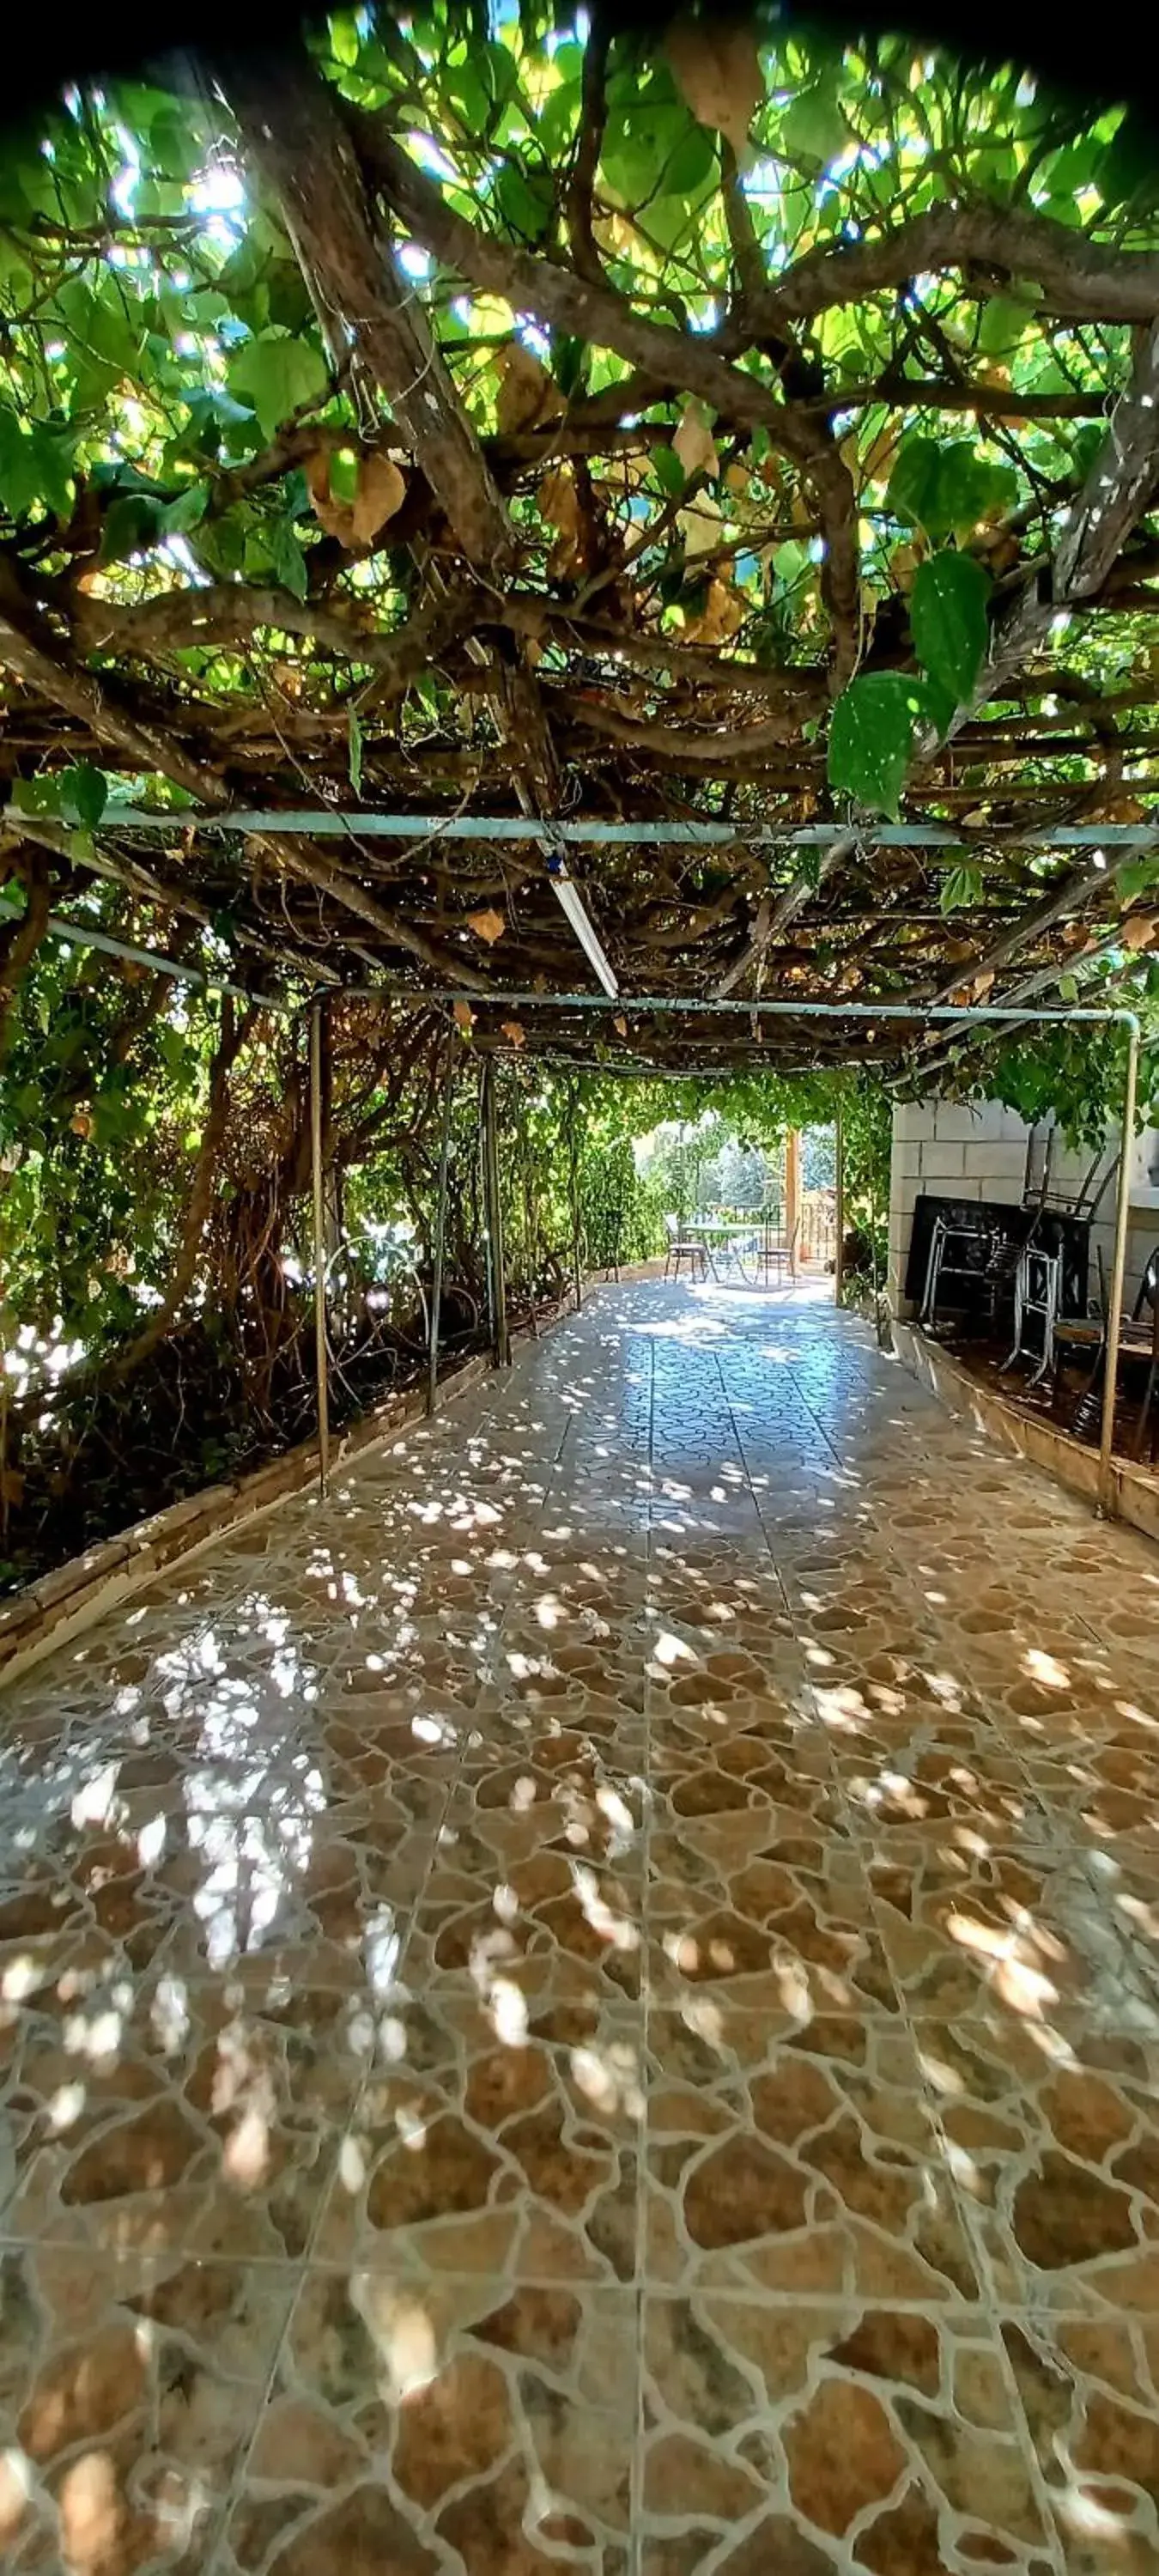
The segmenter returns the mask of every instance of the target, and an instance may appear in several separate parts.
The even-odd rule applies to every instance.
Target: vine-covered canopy
[[[7,784],[5,982],[56,918],[87,922],[264,994],[370,982],[457,994],[485,1042],[680,1067],[760,1051],[773,1064],[896,1060],[912,1028],[646,1014],[633,994],[830,1001],[1066,999],[1151,945],[1154,858],[1124,841],[1064,847],[1054,828],[1155,820],[1159,426],[1159,173],[1123,109],[1085,115],[1020,69],[967,71],[899,36],[846,45],[766,19],[687,13],[649,39],[616,33],[616,12],[502,6],[489,26],[452,0],[337,15],[271,58],[182,59],[163,87],[117,78],[66,94],[38,131],[10,138],[0,176],[0,768]],[[572,848],[568,862],[623,996],[601,1019],[487,1001],[488,991],[570,992],[592,977],[548,877],[553,822],[722,821],[736,836],[711,847],[627,839]],[[226,832],[216,811],[318,808],[542,820],[542,841]],[[163,807],[172,827],[145,837],[117,828],[117,801]],[[883,843],[874,824],[894,816],[938,831],[936,846]],[[786,837],[808,822],[844,827],[820,848]]]

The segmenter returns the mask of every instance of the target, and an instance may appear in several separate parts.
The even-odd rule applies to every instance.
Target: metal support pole
[[[1117,1190],[1113,1264],[1107,1323],[1099,1468],[1098,1505],[1101,1515],[1112,1516],[1114,1491],[1113,1448],[1124,1284],[1129,1224],[1131,1160],[1135,1126],[1140,1033],[1136,1022],[1129,1029]]]
[[[571,1214],[573,1283],[575,1312],[581,1312],[583,1300],[583,1282],[578,1161],[579,1157],[577,1126],[579,1107],[577,1094],[571,1104],[568,1126],[569,1191]]]
[[[315,1293],[315,1325],[320,1491],[325,1498],[329,1487],[329,1427],[324,1175],[323,1152],[322,1087],[323,1002],[318,1001],[312,1007],[310,1025],[310,1108],[313,1192],[313,1250]]]
[[[838,1103],[835,1115],[835,1225],[836,1229],[834,1275],[835,1279],[834,1304],[840,1307],[843,1287],[843,1245],[845,1218],[844,1213],[844,1127],[841,1107]]]
[[[444,1269],[449,1160],[455,1069],[455,1043],[453,1036],[448,1047],[445,1067],[433,1254],[433,1269],[429,1332],[428,1377],[428,1413],[433,1415],[437,1408],[438,1362],[441,1304]]]
[[[491,1285],[494,1357],[496,1368],[510,1364],[510,1344],[507,1320],[506,1293],[499,1172],[494,1059],[488,1055],[483,1063],[481,1104],[483,1133],[484,1174]]]

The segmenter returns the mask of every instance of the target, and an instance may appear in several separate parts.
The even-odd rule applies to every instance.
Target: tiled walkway
[[[607,1291],[482,1395],[344,1481],[329,1508],[297,1502],[38,1670],[0,1703],[0,2560],[22,2576],[197,2570],[197,2576],[708,2576],[1159,2570],[1159,1557],[954,1426],[850,1323],[813,1298],[651,1286]]]

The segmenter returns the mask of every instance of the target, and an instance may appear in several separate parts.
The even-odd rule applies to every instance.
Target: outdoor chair
[[[682,1237],[679,1220],[675,1214],[667,1214],[664,1221],[668,1239],[664,1278],[679,1278],[681,1261],[688,1261],[692,1266],[693,1277],[707,1278],[708,1265],[706,1249],[702,1239]]]
[[[993,1306],[996,1293],[996,1269],[1003,1238],[993,1222],[977,1215],[956,1220],[937,1215],[933,1224],[919,1322],[923,1328],[933,1330],[937,1325],[939,1300],[944,1282],[969,1281],[977,1288],[980,1282]]]
[[[1151,1453],[1154,1457],[1156,1424],[1152,1417],[1159,1380],[1159,1244],[1149,1253],[1131,1317],[1120,1328],[1120,1362],[1146,1366],[1146,1376],[1132,1443],[1132,1456],[1141,1458],[1149,1423]],[[1073,1410],[1070,1428],[1080,1437],[1095,1437],[1100,1429],[1106,1368],[1108,1304],[1101,1249],[1099,1253],[1099,1314],[1093,1319],[1061,1319],[1055,1324],[1054,1339],[1058,1359],[1094,1352],[1093,1365]]]
[[[802,1220],[798,1217],[788,1235],[782,1232],[779,1220],[768,1222],[762,1228],[756,1256],[758,1275],[763,1272],[766,1287],[786,1276],[793,1283],[796,1279],[797,1250]]]
[[[1030,1228],[1019,1246],[1006,1245],[996,1269],[1012,1274],[1014,1293],[1014,1342],[1003,1371],[1010,1369],[1020,1357],[1034,1362],[1027,1384],[1032,1387],[1053,1371],[1064,1290],[1064,1254],[1061,1238],[1051,1245],[1041,1240],[1047,1218],[1069,1218],[1090,1226],[1118,1168],[1118,1150],[1099,1147],[1076,1192],[1051,1188],[1051,1167],[1056,1130],[1052,1122],[1045,1136],[1040,1179],[1032,1186],[1032,1163],[1037,1131],[1033,1127],[1028,1138],[1026,1169],[1022,1206],[1031,1216]]]

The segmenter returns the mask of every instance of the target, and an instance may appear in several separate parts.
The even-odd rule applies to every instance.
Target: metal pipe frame
[[[428,1375],[428,1413],[433,1416],[437,1409],[439,1334],[444,1266],[450,1141],[456,1061],[453,1035],[449,1040],[445,1064],[433,1253],[432,1289],[429,1328]]]
[[[785,1001],[622,993],[616,998],[592,990],[556,992],[518,988],[499,988],[472,995],[475,1009],[491,1006],[610,1012],[627,1016],[736,1016],[750,1018],[900,1020],[923,1025],[927,1023],[1100,1024],[1131,1021],[1135,1014],[1124,1006],[1041,1008],[994,1005],[959,1006],[885,1000],[874,1003]],[[337,998],[390,999],[420,1010],[454,999],[452,987],[419,989],[385,983],[334,987]]]
[[[495,1094],[495,1062],[493,1057],[485,1057],[482,1064],[481,1103],[485,1191],[492,1300],[492,1321],[495,1366],[500,1369],[510,1364],[511,1351],[507,1320],[506,1289]]]
[[[179,983],[190,985],[212,996],[223,993],[248,1004],[256,1004],[282,1016],[293,1016],[297,1006],[275,997],[242,986],[194,966],[120,940],[96,926],[74,922],[51,912],[45,926],[46,935],[72,947],[87,947],[143,967]],[[0,919],[11,921],[23,919],[23,907],[0,895]]]
[[[313,1238],[316,1372],[317,1384],[320,1494],[325,1499],[329,1490],[329,1420],[324,1181],[322,1115],[322,1014],[325,1006],[319,1000],[312,1005],[310,1024],[310,1100],[313,1201]]]
[[[849,824],[823,823],[790,827],[737,825],[709,820],[645,820],[634,824],[586,818],[546,821],[529,817],[407,814],[349,809],[156,810],[107,806],[98,828],[102,831],[149,832],[191,827],[244,835],[278,833],[320,838],[409,839],[550,843],[554,847],[569,845],[735,846],[827,849],[849,838]],[[1014,833],[976,831],[972,834],[936,824],[868,822],[856,828],[859,842],[888,847],[960,848],[1000,841],[1004,847],[1146,849],[1159,846],[1159,825],[1091,824],[1042,826]],[[0,811],[0,821],[18,830],[25,818],[11,806]]]
[[[1131,1147],[1134,1139],[1140,1044],[1139,1022],[1133,1020],[1129,1030],[1117,1186],[1113,1265],[1108,1315],[1100,1443],[1098,1498],[1099,1512],[1105,1517],[1112,1517],[1114,1509],[1113,1439],[1120,1356],[1123,1297],[1129,1221]]]
[[[1113,1443],[1129,1213],[1130,1151],[1134,1133],[1140,1041],[1139,1019],[1129,1008],[924,1005],[920,1002],[828,1003],[661,995],[553,994],[510,988],[486,994],[486,1002],[505,1006],[682,1015],[909,1022],[916,1025],[1122,1025],[1129,1030],[1111,1296],[1108,1311],[1098,1508],[1109,1516],[1114,1502]],[[51,935],[134,961],[177,982],[258,1002],[291,1017],[301,1008],[310,1012],[311,1122],[314,1204],[315,1317],[321,1492],[329,1491],[329,1437],[321,1107],[321,999],[295,1006],[257,995],[155,952],[132,947],[95,928],[49,917]],[[542,824],[466,817],[445,818],[245,814],[228,817],[228,828],[348,832],[356,823],[372,837],[399,837],[430,829],[448,837],[530,839],[542,837]],[[771,831],[739,836],[724,824],[623,826],[574,823],[553,825],[553,833],[566,840],[789,843],[824,847],[843,834],[838,826],[810,826],[787,835]],[[493,1209],[498,1257],[493,1268],[497,1365],[509,1359],[494,1116],[494,1058],[486,1055],[482,1070],[485,1182]],[[1064,826],[1025,837],[1021,845],[1159,847],[1159,829],[1109,825],[1101,827]],[[886,824],[871,837],[898,846],[961,846],[961,835]],[[337,988],[348,997],[393,999],[423,1009],[444,995],[385,983]],[[131,809],[109,818],[118,828],[170,828],[173,817]],[[12,907],[0,897],[0,915],[12,916]],[[9,808],[5,818],[19,824],[19,814]]]

